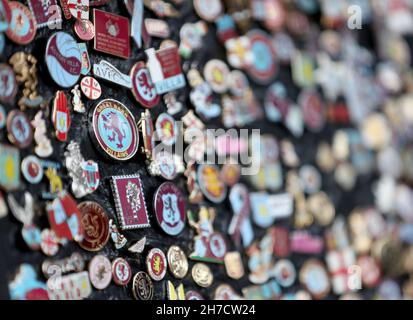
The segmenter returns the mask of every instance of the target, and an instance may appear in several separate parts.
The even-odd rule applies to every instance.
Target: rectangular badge
[[[95,29],[94,49],[98,51],[120,57],[126,59],[128,59],[130,55],[130,32],[129,19],[121,16],[100,10],[93,9]]]
[[[62,22],[61,8],[57,4],[57,0],[50,0],[46,1],[42,0],[29,0],[28,3],[29,7],[35,18],[37,25],[37,29],[39,29],[47,26],[56,25]]]
[[[4,144],[0,144],[0,185],[3,189],[7,191],[11,191],[15,190],[19,187],[20,183],[20,156],[19,149]]]
[[[113,177],[111,182],[114,195],[116,209],[119,221],[122,229],[135,229],[147,227],[150,227],[148,215],[144,198],[143,189],[139,175],[127,175],[125,176],[117,176]]]
[[[87,298],[91,295],[92,291],[91,285],[87,270],[82,272],[76,273],[64,276],[55,276],[50,278],[47,283],[49,299],[52,300],[81,300]]]

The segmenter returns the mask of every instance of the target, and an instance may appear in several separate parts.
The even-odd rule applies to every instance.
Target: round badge
[[[11,101],[15,96],[17,92],[17,84],[14,72],[12,68],[9,65],[2,63],[0,65],[0,79],[3,79],[0,83],[0,102],[7,103]]]
[[[184,197],[180,189],[174,184],[170,182],[165,182],[159,187],[154,196],[154,205],[156,216],[157,222],[164,232],[172,236],[176,236],[184,229],[185,225],[185,202]]]
[[[363,284],[368,288],[373,288],[377,286],[379,284],[381,276],[381,271],[379,265],[373,257],[365,255],[361,256],[357,259],[357,264],[361,269],[362,271],[361,276]]]
[[[197,180],[200,188],[202,192],[205,196],[208,199],[212,202],[217,203],[221,203],[226,198],[227,192],[227,188],[225,184],[222,180],[219,168],[215,165],[207,164],[203,164],[198,167],[197,174]]]
[[[275,59],[275,55],[270,38],[267,34],[259,30],[251,30],[247,35],[250,40],[251,44],[251,49],[254,55],[254,61],[246,70],[253,80],[260,84],[268,84],[274,77],[277,71],[277,67]]]
[[[188,300],[204,300],[204,298],[197,292],[193,290],[190,290],[185,293],[185,299]]]
[[[326,226],[330,225],[333,221],[335,216],[335,208],[328,196],[323,192],[319,192],[312,195],[308,198],[307,202],[308,210],[315,218],[318,223],[322,226]]]
[[[185,254],[181,248],[179,246],[173,245],[168,250],[167,254],[168,266],[170,271],[175,278],[179,279],[183,279],[186,275],[189,267],[187,258]]]
[[[152,279],[156,281],[161,281],[164,277],[166,273],[167,265],[167,261],[165,255],[162,250],[161,250],[157,248],[152,248],[149,252],[146,258],[146,263],[148,272]]]
[[[137,300],[151,300],[153,296],[154,288],[153,283],[151,279],[148,274],[142,271],[140,271],[134,276],[133,281],[133,285],[132,289],[134,298]]]
[[[33,225],[24,225],[22,229],[22,235],[23,239],[28,246],[31,250],[38,250],[41,248],[42,238],[41,232],[39,228],[37,226]]]
[[[298,104],[300,105],[305,123],[310,131],[317,132],[323,129],[325,122],[325,107],[321,97],[317,92],[310,90],[303,90],[300,94],[298,98]]]
[[[33,133],[29,118],[26,115],[26,114],[18,110],[13,110],[8,114],[7,121],[8,139],[9,137],[10,142],[17,146],[19,148],[25,148],[29,146],[32,142],[33,138]]]
[[[229,77],[228,84],[230,92],[234,95],[239,97],[243,97],[244,96],[246,91],[250,89],[250,85],[247,77],[242,71],[238,70],[234,70],[230,72]]]
[[[174,118],[170,115],[166,113],[161,113],[158,117],[156,121],[155,126],[158,137],[163,144],[167,146],[172,146],[176,141],[178,133],[178,130],[176,122]]]
[[[95,35],[95,28],[92,22],[88,20],[80,19],[76,19],[76,21],[74,25],[74,28],[75,32],[80,39],[85,41],[89,41],[93,39]]]
[[[83,93],[88,99],[93,100],[99,99],[102,93],[101,87],[98,81],[92,77],[90,76],[85,76],[81,81],[81,82],[80,86]]]
[[[33,184],[37,184],[42,180],[44,173],[42,164],[40,161],[36,156],[31,155],[24,158],[21,163],[21,170],[24,177],[29,183]]]
[[[213,22],[221,15],[223,11],[223,7],[221,1],[222,0],[194,0],[193,4],[196,12],[202,19],[209,22]]]
[[[230,162],[225,164],[224,164],[221,170],[221,177],[227,186],[231,186],[235,185],[239,181],[241,174],[241,168],[239,164],[235,164]]]
[[[160,101],[160,97],[157,93],[156,89],[152,81],[149,71],[146,66],[145,62],[137,62],[131,69],[130,75],[132,82],[132,92],[137,101],[143,106],[147,108],[152,108],[156,106]]]
[[[125,286],[130,282],[132,275],[132,270],[129,264],[125,259],[121,258],[118,258],[113,261],[112,266],[112,273],[114,282],[118,285]]]
[[[273,36],[272,40],[272,44],[274,51],[276,54],[281,63],[287,64],[290,63],[296,49],[293,41],[290,36],[286,33],[282,32],[278,32]]]
[[[52,256],[56,255],[59,249],[59,244],[58,239],[54,231],[49,229],[44,229],[41,233],[41,240],[40,247],[43,253],[48,256]]]
[[[123,161],[131,159],[136,153],[138,149],[139,138],[137,125],[133,116],[127,107],[120,102],[112,99],[107,99],[99,102],[95,108],[92,115],[92,125],[90,129],[91,136],[96,140],[103,152],[113,159]]]
[[[276,82],[270,86],[267,90],[265,94],[265,98],[264,104],[266,115],[269,120],[273,122],[280,122],[286,120],[291,107],[292,103],[288,97],[286,87],[280,82]]]
[[[196,284],[204,288],[207,288],[211,286],[213,282],[213,275],[210,269],[206,264],[202,263],[197,263],[193,266],[192,271],[192,277]]]
[[[153,160],[152,164],[156,167],[157,171],[164,179],[169,180],[174,180],[176,177],[178,173],[177,166],[174,156],[169,153],[170,152],[165,151],[161,151],[153,155]]]
[[[60,86],[64,88],[69,88],[76,84],[79,79],[82,70],[81,53],[76,41],[70,34],[63,32],[57,32],[50,37],[47,43],[45,58],[49,72],[53,80]]]
[[[6,31],[8,28],[11,21],[12,13],[11,15],[11,10],[9,5],[9,1],[5,0],[0,0],[0,12],[1,16],[0,25],[0,31],[1,33]]]
[[[78,244],[85,250],[93,252],[101,250],[107,243],[109,238],[109,220],[107,215],[104,210],[99,204],[95,202],[87,201],[88,202],[83,202],[78,205],[78,208],[81,214],[81,223],[84,231],[83,238]]]
[[[302,187],[306,193],[311,194],[313,194],[319,191],[321,187],[322,182],[320,174],[316,168],[310,165],[305,165],[300,168],[299,173],[300,180]]]
[[[89,264],[88,271],[89,269],[89,277],[92,285],[98,290],[102,290],[108,287],[112,279],[111,263],[108,258],[102,255],[95,255],[92,259]]]
[[[204,78],[210,85],[214,92],[221,94],[227,92],[229,85],[229,80],[230,71],[226,63],[222,61],[217,59],[212,60],[208,61],[204,68]]]
[[[326,297],[330,291],[330,282],[326,269],[320,261],[313,259],[309,259],[302,267],[300,273],[300,281],[311,294],[315,299],[322,299]]]
[[[5,109],[1,104],[0,107],[0,129],[3,129],[4,128],[6,124],[6,120],[7,114]]]
[[[284,260],[280,260],[275,264],[274,269],[274,271],[275,277],[278,283],[283,287],[289,287],[293,285],[295,281],[296,277],[296,271],[294,266],[291,262],[291,261],[283,259]]]
[[[21,3],[16,1],[9,1],[9,7],[11,11],[11,18],[10,22],[9,27],[6,32],[7,37],[14,42],[18,44],[23,45],[30,43],[35,37],[37,28],[36,21],[31,12],[29,8]]]

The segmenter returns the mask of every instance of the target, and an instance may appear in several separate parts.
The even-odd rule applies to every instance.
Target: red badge
[[[156,281],[159,281],[163,279],[166,273],[167,266],[167,262],[165,254],[159,249],[158,248],[154,248],[149,251],[149,252],[146,259],[146,263],[148,272],[152,279]]]
[[[122,230],[129,229],[135,229],[139,228],[150,227],[141,181],[140,177],[137,173],[136,175],[122,176],[113,176],[111,182],[115,200],[117,213]]]
[[[17,92],[17,85],[15,75],[12,68],[6,64],[1,63],[3,64],[0,64],[0,102],[7,103],[11,101],[15,96]]]
[[[180,189],[171,182],[165,182],[160,186],[155,194],[154,199],[154,205],[156,216],[157,221],[162,230],[168,234],[172,236],[176,236],[184,229],[185,225],[185,201],[182,193]]]
[[[65,19],[71,19],[72,16],[69,9],[68,4],[68,0],[60,0],[61,5],[62,9]]]
[[[92,77],[89,76],[85,77],[81,80],[81,89],[84,95],[91,100],[95,100],[99,98],[100,98],[102,92],[101,87],[98,81]]]
[[[52,202],[47,205],[47,209],[49,221],[51,227],[55,233],[58,238],[64,240],[81,240],[83,236],[83,230],[81,222],[81,213],[78,208],[75,200],[67,192],[63,192]]]
[[[41,233],[41,241],[40,246],[43,253],[48,256],[52,256],[56,255],[59,249],[59,246],[58,239],[54,231],[49,229],[44,229]]]
[[[54,102],[52,118],[52,121],[56,130],[56,136],[58,140],[64,142],[67,140],[67,136],[70,128],[71,120],[70,116],[70,112],[68,108],[68,101],[66,96],[63,91],[58,91],[55,98]]]
[[[67,0],[67,6],[72,16],[80,20],[88,20],[89,18],[89,0]]]
[[[298,98],[298,102],[301,108],[303,115],[304,120],[309,130],[317,132],[321,130],[324,126],[325,122],[325,107],[321,97],[316,91],[310,90],[305,90],[301,92]]]
[[[33,133],[31,125],[29,120],[25,113],[18,110],[12,110],[7,117],[7,123],[8,137],[11,143],[15,145],[20,148],[25,148],[29,146],[32,142],[33,138]]]
[[[151,108],[157,105],[160,101],[160,97],[157,93],[156,89],[152,81],[149,71],[146,66],[145,62],[137,62],[131,69],[130,75],[132,82],[132,92],[138,102],[142,104],[144,107]]]
[[[96,9],[94,9],[95,38],[94,43],[95,50],[117,56],[123,58],[128,59],[130,55],[130,36],[129,19],[118,15]]]
[[[62,21],[61,13],[60,9],[57,4],[57,0],[49,0],[46,2],[43,0],[29,0],[28,3],[31,11],[35,17],[37,24],[37,29],[42,28],[47,26],[56,25]]]
[[[273,243],[274,245],[273,249],[274,251],[274,255],[280,258],[282,258],[286,257],[290,254],[289,237],[289,233],[287,229],[280,227],[276,227],[269,230],[270,233],[273,239]]]
[[[114,282],[118,285],[125,286],[130,282],[132,274],[132,270],[129,264],[125,259],[121,258],[118,258],[113,261],[112,266],[112,274]]]
[[[89,41],[93,39],[95,35],[95,30],[94,26],[92,22],[88,20],[76,20],[75,24],[74,25],[74,29],[77,35],[80,39],[85,41]]]
[[[24,45],[30,43],[34,38],[36,34],[36,28],[37,30],[36,22],[29,8],[23,4],[19,2],[15,1],[10,1],[9,5],[12,15],[8,30],[6,32],[7,37],[14,42],[18,44]]]

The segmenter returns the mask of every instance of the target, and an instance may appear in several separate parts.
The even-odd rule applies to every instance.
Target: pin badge
[[[185,293],[185,299],[188,300],[204,300],[204,298],[197,292],[193,290],[190,290]]]
[[[7,125],[8,137],[9,141],[18,147],[22,149],[28,147],[32,143],[33,137],[33,133],[30,122],[26,114],[18,110],[12,110],[7,117]]]
[[[196,12],[203,20],[210,22],[214,22],[223,12],[223,6],[221,2],[221,0],[194,0],[193,4]]]
[[[244,275],[245,273],[240,253],[236,251],[232,251],[234,252],[227,252],[224,259],[225,268],[228,276],[233,279],[237,280],[241,279]]]
[[[187,59],[191,57],[193,51],[202,48],[202,40],[203,36],[208,32],[208,28],[205,22],[201,21],[196,23],[185,23],[181,28],[179,33],[181,41],[179,48],[179,52],[183,57]]]
[[[166,182],[159,187],[154,196],[154,205],[156,217],[157,222],[164,232],[172,236],[175,236],[182,232],[185,226],[185,201],[181,190],[172,183]]]
[[[71,121],[70,111],[68,107],[68,101],[66,96],[63,91],[57,91],[56,94],[53,105],[52,117],[52,121],[54,125],[55,129],[56,138],[60,141],[64,142],[67,141],[69,129],[70,129]]]
[[[170,271],[175,278],[179,279],[183,279],[186,275],[189,267],[187,258],[185,254],[181,248],[175,245],[173,245],[168,249],[167,256],[168,266]]]
[[[294,265],[291,261],[286,259],[282,259],[277,261],[274,266],[274,271],[275,277],[277,281],[282,287],[286,288],[291,287],[294,283],[296,279],[296,271]]]
[[[152,300],[154,291],[154,288],[153,283],[151,279],[148,274],[142,271],[140,271],[134,276],[133,281],[133,295],[136,300]]]
[[[85,266],[85,262],[83,256],[76,252],[69,257],[57,260],[52,260],[48,259],[43,261],[41,268],[44,275],[47,279],[52,278],[58,271],[62,275],[71,272],[79,272],[83,271]]]
[[[149,71],[146,66],[145,62],[137,62],[131,69],[130,75],[132,82],[132,92],[137,101],[145,107],[148,108],[152,108],[158,104],[160,100],[160,96],[158,95],[155,87],[152,81]]]
[[[8,65],[4,63],[0,64],[0,76],[2,80],[0,84],[0,102],[7,103],[11,102],[15,96],[17,92],[17,84],[15,75],[13,69]]]
[[[185,168],[181,157],[176,154],[172,155],[172,154],[164,150],[156,153],[153,157],[153,161],[149,164],[148,169],[151,175],[157,175],[161,176],[165,179],[171,181],[175,179],[179,174],[184,172]]]
[[[0,3],[0,11],[1,15],[0,22],[0,32],[5,32],[8,28],[12,18],[12,13],[9,5],[9,1],[5,0],[1,0]]]
[[[79,20],[88,20],[89,18],[89,0],[67,0],[67,6],[69,9],[71,16]]]
[[[213,275],[210,269],[206,264],[202,263],[196,263],[193,267],[191,272],[193,280],[194,280],[196,284],[200,286],[200,287],[207,288],[211,286],[213,282]]]
[[[132,88],[132,82],[131,77],[127,75],[122,73],[114,66],[108,62],[104,60],[102,60],[97,64],[96,62],[93,66],[93,72],[95,76],[99,78],[127,88],[130,89]]]
[[[117,214],[123,230],[150,227],[143,191],[141,180],[139,174],[134,175],[124,176],[113,176],[111,183],[116,205]]]
[[[10,1],[8,2],[11,13],[11,18],[9,26],[5,33],[9,39],[18,44],[23,45],[29,44],[35,37],[37,28],[36,21],[29,8],[23,4],[19,2],[15,1]]]
[[[305,262],[300,271],[299,277],[300,281],[311,294],[315,299],[322,299],[326,297],[330,291],[330,280],[323,264],[319,261],[315,259],[310,259]]]
[[[244,298],[237,293],[230,285],[224,284],[220,284],[215,290],[214,295],[214,299],[217,300],[243,300]]]
[[[111,236],[111,238],[117,250],[121,249],[127,244],[127,240],[125,236],[119,232],[119,231],[116,225],[111,218],[109,221],[109,225]]]
[[[79,88],[79,85],[75,85],[71,91],[71,92],[73,96],[71,101],[73,106],[74,111],[80,113],[85,113],[86,111],[86,109],[83,102],[81,100],[81,92]]]
[[[31,124],[34,128],[34,139],[36,143],[36,147],[34,148],[36,155],[42,158],[46,158],[50,156],[53,152],[53,148],[51,142],[48,138],[46,134],[48,130],[47,129],[45,120],[43,118],[43,111],[39,110],[36,114],[34,118],[31,122]]]
[[[99,251],[104,248],[108,241],[109,237],[109,220],[107,215],[104,209],[96,202],[87,201],[79,204],[78,206],[81,216],[81,223],[83,231],[83,239],[78,242],[79,246],[84,249],[92,252]]]
[[[101,87],[98,81],[92,77],[88,76],[85,76],[81,81],[81,82],[80,86],[83,93],[88,99],[92,100],[96,100],[101,96],[102,92]]]
[[[10,294],[10,298],[13,300],[49,300],[46,284],[38,280],[36,270],[29,264],[24,263],[20,265],[18,270],[13,280],[9,282],[8,287]]]
[[[49,279],[47,284],[48,290],[48,295],[50,300],[79,300],[89,298],[92,293],[92,287],[89,279],[89,275],[87,271],[83,271],[59,277],[58,280],[59,280],[58,285],[55,281],[58,279],[54,278]]]
[[[95,255],[89,263],[88,269],[89,273],[90,281],[95,288],[99,290],[103,290],[108,287],[112,279],[112,267],[111,263],[108,258],[102,255]]]
[[[147,270],[152,279],[156,281],[160,281],[165,277],[167,266],[167,261],[165,255],[162,250],[161,250],[157,248],[152,248],[149,252],[146,258],[146,262]]]
[[[214,203],[219,203],[223,202],[226,197],[227,193],[227,188],[221,179],[220,172],[219,168],[215,165],[203,164],[198,167],[197,174],[197,179],[199,186],[203,192],[204,196]]]
[[[78,46],[81,53],[81,74],[84,75],[88,75],[91,69],[91,63],[88,52],[87,47],[85,43],[78,43]]]
[[[94,9],[93,11],[95,28],[94,49],[97,51],[117,56],[121,58],[128,59],[130,55],[130,32],[129,19],[121,16],[100,10]]]
[[[26,157],[22,160],[21,166],[21,170],[24,177],[29,183],[34,184],[38,184],[42,179],[44,174],[42,165],[40,161],[37,157],[31,155]]]
[[[112,263],[112,273],[114,282],[118,285],[122,286],[126,286],[130,281],[132,277],[132,270],[129,264],[125,259],[121,258],[116,258]]]
[[[131,245],[128,249],[128,251],[137,254],[141,254],[144,250],[146,243],[146,237],[141,238],[143,239],[138,240],[135,244]]]
[[[112,159],[120,161],[125,161],[130,159],[137,153],[139,140],[137,125],[133,116],[127,107],[120,102],[112,99],[105,99],[98,103],[92,113],[92,122],[89,128],[90,136],[96,141],[100,151]]]
[[[166,113],[163,113],[158,116],[155,125],[157,136],[164,145],[168,146],[172,146],[176,141],[178,134],[178,127],[173,117]]]
[[[77,43],[73,37],[67,33],[63,32],[57,32],[51,36],[48,40],[46,48],[46,63],[50,74],[52,78],[60,87],[69,88],[76,84],[80,76],[82,67],[81,54]]]
[[[60,9],[57,4],[57,0],[49,0],[46,6],[42,0],[29,0],[28,5],[35,18],[36,22],[37,28],[38,29],[48,26],[57,26],[62,23],[62,18]]]
[[[80,39],[84,41],[88,41],[92,40],[95,36],[95,28],[93,24],[90,20],[81,19],[77,19],[74,25],[74,28],[75,32]]]
[[[40,246],[43,253],[48,256],[53,256],[57,254],[59,250],[59,241],[54,231],[49,229],[44,229],[41,233],[41,241]]]
[[[222,61],[217,59],[213,59],[208,62],[207,63],[204,68],[204,75],[205,79],[211,86],[214,91],[218,93],[225,93],[228,89],[228,80],[230,71],[226,63]]]
[[[169,26],[165,21],[157,19],[146,18],[144,21],[145,27],[149,35],[153,37],[156,37],[165,39],[170,37],[170,30]]]
[[[168,279],[167,284],[167,296],[168,300],[174,301],[181,300],[186,300],[185,296],[185,292],[184,287],[182,283],[175,288],[174,284],[170,281]]]

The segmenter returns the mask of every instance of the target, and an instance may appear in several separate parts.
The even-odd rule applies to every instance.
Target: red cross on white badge
[[[69,10],[73,17],[74,17],[81,20],[88,20],[89,18],[89,0],[68,0],[67,2],[67,6]]]
[[[84,77],[81,82],[81,89],[84,95],[88,98],[92,100],[96,100],[100,97],[102,92],[101,87],[98,81],[92,77],[88,76],[89,77]]]

